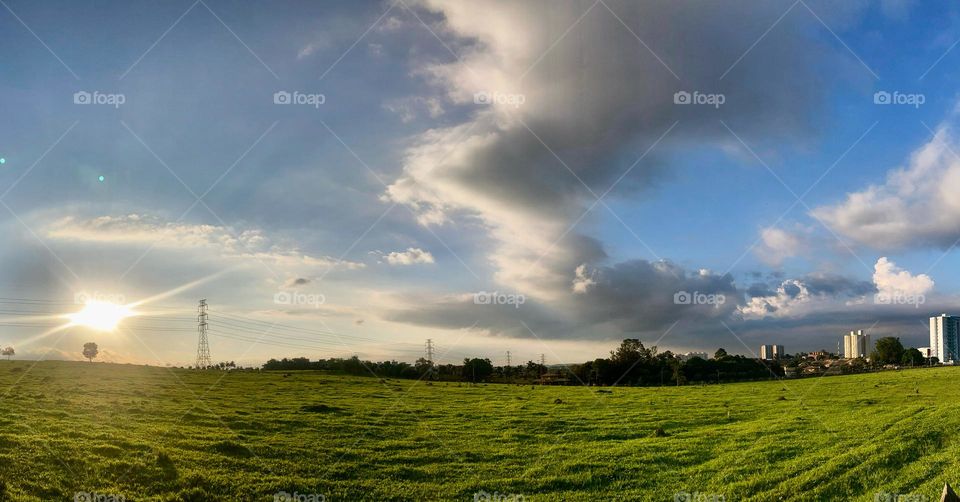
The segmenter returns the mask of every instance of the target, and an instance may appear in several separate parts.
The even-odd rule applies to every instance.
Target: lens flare
[[[87,327],[93,329],[101,331],[113,331],[122,319],[135,315],[130,308],[126,306],[104,301],[90,300],[84,306],[82,310],[67,316],[70,321],[70,325]]]

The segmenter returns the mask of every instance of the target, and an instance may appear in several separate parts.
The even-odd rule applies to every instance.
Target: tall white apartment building
[[[937,357],[942,363],[954,363],[960,361],[960,326],[960,317],[952,316],[944,313],[939,316],[930,317],[930,347],[931,357]]]
[[[864,330],[851,331],[848,335],[844,335],[844,358],[849,359],[853,359],[861,357],[868,357],[870,348],[870,336],[864,333]]]

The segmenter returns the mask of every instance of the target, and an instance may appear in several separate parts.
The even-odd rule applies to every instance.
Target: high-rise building
[[[870,336],[864,333],[864,330],[851,331],[848,335],[844,335],[844,358],[849,359],[853,359],[868,356],[870,348]]]
[[[960,326],[960,317],[952,316],[944,313],[939,316],[930,317],[930,341],[931,357],[937,357],[942,363],[952,363],[960,361]]]
[[[783,358],[785,354],[783,345],[775,345],[765,344],[760,346],[759,358],[762,360],[771,360]]]

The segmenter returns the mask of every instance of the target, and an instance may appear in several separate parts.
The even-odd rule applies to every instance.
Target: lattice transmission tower
[[[198,307],[198,336],[199,334],[196,362],[197,369],[205,369],[212,366],[211,358],[208,340],[208,322],[207,303],[205,299],[200,299]]]

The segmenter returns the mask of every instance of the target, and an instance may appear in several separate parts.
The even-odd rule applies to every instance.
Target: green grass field
[[[960,368],[939,368],[793,381],[659,388],[612,388],[608,394],[584,387],[479,386],[332,376],[315,373],[223,373],[95,363],[0,361],[0,469],[6,497],[13,500],[73,500],[76,492],[138,500],[274,500],[275,493],[324,494],[327,500],[473,500],[476,492],[522,495],[524,500],[673,500],[677,492],[734,500],[874,500],[876,492],[937,496],[944,482],[960,483],[960,445],[955,440],[960,423]]]

